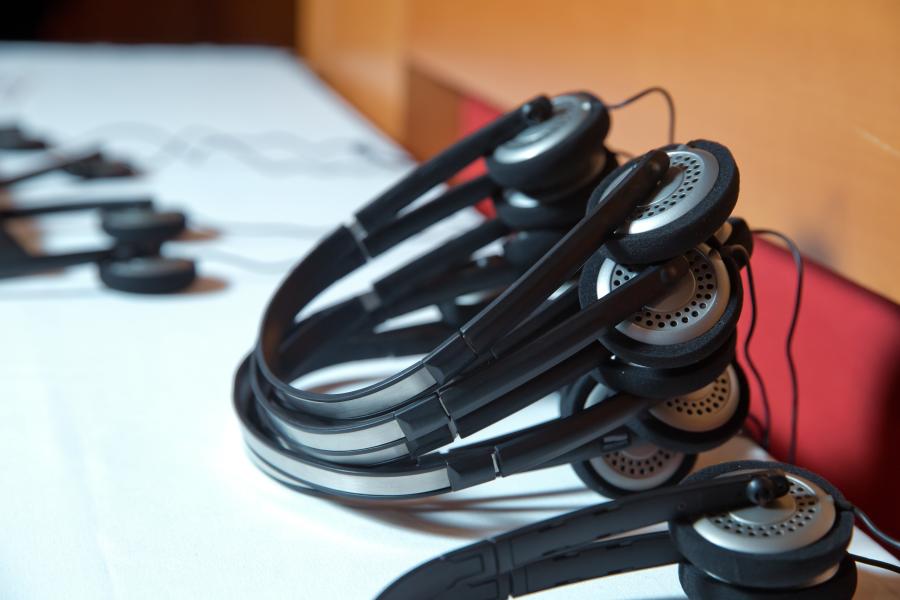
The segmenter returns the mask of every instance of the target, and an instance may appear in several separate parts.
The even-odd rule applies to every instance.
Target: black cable
[[[758,427],[761,438],[759,442],[762,447],[768,451],[769,447],[771,420],[770,405],[766,386],[763,378],[750,353],[750,346],[755,332],[758,312],[758,306],[751,264],[751,257],[748,251],[741,246],[736,245],[731,248],[731,252],[739,252],[743,254],[748,278],[748,288],[751,304],[750,320],[747,334],[743,346],[747,364],[759,388],[763,410],[763,424],[756,417],[748,414],[748,418]],[[721,254],[723,249],[721,244],[714,238],[709,241]]]
[[[883,561],[850,553],[848,553],[848,556],[855,561],[861,563],[887,570],[895,573],[900,574],[900,566],[899,566]]]
[[[895,550],[900,550],[900,540],[892,537],[876,526],[869,516],[858,507],[854,505],[853,510],[856,517],[869,529],[872,534],[882,542],[890,546]]]
[[[626,106],[652,93],[657,93],[663,96],[667,105],[669,115],[668,144],[675,144],[675,132],[676,118],[675,105],[672,96],[668,90],[660,86],[654,86],[645,89],[630,97],[618,103],[606,105],[608,110],[615,110]]]
[[[786,235],[777,231],[765,229],[757,229],[750,232],[756,235],[767,235],[779,238],[788,248],[791,253],[796,268],[796,287],[793,310],[785,342],[785,352],[789,369],[791,388],[791,431],[787,462],[792,464],[796,462],[799,410],[799,393],[796,366],[793,355],[793,340],[801,306],[804,268],[803,258],[796,243]]]
[[[761,427],[761,446],[768,451],[770,442],[771,420],[770,404],[766,387],[760,372],[753,359],[750,351],[752,339],[755,331],[758,312],[758,307],[752,268],[748,257],[746,268],[748,287],[751,303],[751,312],[747,335],[743,346],[746,362],[759,388],[763,412],[763,423]]]

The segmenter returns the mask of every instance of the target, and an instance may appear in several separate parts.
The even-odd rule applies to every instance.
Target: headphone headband
[[[427,597],[463,598],[488,581],[497,586],[516,570],[550,557],[574,552],[586,545],[609,536],[656,523],[737,508],[764,504],[787,493],[789,488],[787,478],[778,469],[751,473],[732,474],[726,477],[656,490],[594,506],[540,522],[449,553],[421,565],[392,584],[379,596],[379,600],[402,600]],[[641,562],[618,570],[625,571],[666,563],[657,560],[676,557],[667,539],[641,537],[642,546],[650,545],[657,551],[648,553],[653,557],[652,565]]]

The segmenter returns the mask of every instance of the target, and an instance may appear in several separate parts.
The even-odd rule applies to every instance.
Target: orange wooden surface
[[[630,2],[514,0],[440,2],[419,0],[361,3],[350,0],[333,0],[326,5],[346,9],[328,25],[342,30],[341,43],[319,48],[319,54],[331,55],[341,69],[322,71],[348,97],[403,142],[407,136],[402,115],[430,108],[408,106],[411,70],[461,94],[473,96],[505,109],[535,94],[586,88],[613,103],[649,85],[664,85],[674,94],[678,109],[677,137],[682,141],[707,136],[732,148],[742,172],[742,196],[737,210],[755,226],[780,228],[796,238],[806,253],[859,282],[900,302],[900,235],[895,233],[900,213],[900,119],[900,1],[872,0],[850,3],[831,0],[765,0],[745,4],[720,0],[688,0],[678,3],[644,0]],[[638,153],[665,142],[666,112],[659,98],[648,98],[614,114],[610,145]],[[384,21],[397,37],[365,45]]]
[[[374,3],[367,0],[297,0],[297,30],[298,50],[314,69],[376,124],[394,138],[402,139],[406,114],[406,57],[409,2],[405,0],[380,0]]]

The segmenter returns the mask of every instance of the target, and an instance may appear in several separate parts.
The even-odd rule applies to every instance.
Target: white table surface
[[[512,478],[425,503],[417,509],[353,509],[296,494],[265,478],[247,460],[229,400],[234,369],[253,341],[261,309],[289,263],[309,249],[315,238],[298,227],[322,229],[340,221],[408,168],[393,145],[287,53],[263,49],[0,45],[0,121],[14,119],[70,148],[95,141],[147,165],[150,173],[136,180],[76,183],[60,174],[25,183],[3,200],[22,205],[56,197],[150,193],[162,204],[185,208],[196,223],[219,225],[223,233],[213,240],[178,243],[177,253],[199,259],[203,282],[190,294],[158,298],[131,296],[102,289],[88,266],[56,275],[0,282],[0,559],[0,599],[312,598],[366,599],[420,561],[481,537],[595,501],[567,466]],[[272,142],[262,150],[275,161],[306,153],[308,159],[291,170],[259,171],[229,152],[173,155],[157,153],[166,131],[194,141],[212,131]],[[644,599],[682,597],[673,566],[563,588],[534,597]],[[42,222],[38,231],[46,249],[72,247],[96,238],[90,219],[65,217]],[[900,598],[900,578],[862,566],[858,598]],[[748,441],[738,438],[700,463],[763,455]],[[340,138],[359,140],[383,153],[384,165],[343,153]],[[553,416],[556,405],[549,399],[513,418],[506,428]],[[859,531],[851,546],[855,552],[890,561],[889,555]],[[298,148],[255,134],[282,131],[319,143]],[[224,252],[267,263],[252,269],[237,267]],[[0,170],[23,163],[9,153],[0,153]],[[333,299],[372,275],[366,273],[329,295]],[[257,223],[282,223],[281,236],[267,225],[261,236]],[[455,225],[476,218],[463,214]]]

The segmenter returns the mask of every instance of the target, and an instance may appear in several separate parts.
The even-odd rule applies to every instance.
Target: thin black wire
[[[894,538],[876,526],[869,516],[858,507],[854,506],[853,511],[856,516],[870,531],[874,536],[884,543],[896,550],[900,550],[900,540]]]
[[[665,100],[669,114],[668,143],[675,144],[675,136],[676,114],[674,101],[669,91],[661,86],[654,86],[645,89],[630,97],[618,103],[607,105],[607,110],[615,110],[626,106],[652,93],[659,93]]]
[[[744,255],[748,280],[748,288],[751,304],[750,320],[747,334],[743,346],[747,364],[759,388],[763,411],[764,425],[751,415],[747,416],[756,424],[759,429],[761,437],[760,444],[764,449],[769,450],[769,445],[771,421],[770,405],[766,386],[763,378],[750,353],[750,346],[755,332],[758,312],[758,306],[752,270],[750,254],[742,246],[735,246],[733,251],[739,251]]]
[[[748,257],[746,268],[748,287],[751,303],[751,312],[747,335],[743,346],[746,362],[759,388],[763,412],[763,423],[761,427],[762,439],[761,444],[764,449],[769,450],[771,425],[771,418],[770,405],[766,386],[759,370],[752,357],[750,349],[757,322],[758,306],[752,268]]]
[[[777,231],[765,229],[756,229],[751,232],[756,235],[768,235],[780,239],[790,250],[796,268],[796,288],[792,315],[786,338],[785,351],[789,369],[791,388],[791,428],[790,443],[788,453],[788,462],[792,464],[796,462],[799,410],[799,393],[796,366],[793,355],[793,340],[801,306],[804,269],[803,258],[796,243],[786,235]]]
[[[851,553],[848,553],[848,556],[855,561],[893,572],[899,574],[900,574],[900,566],[894,565],[890,563]]]

